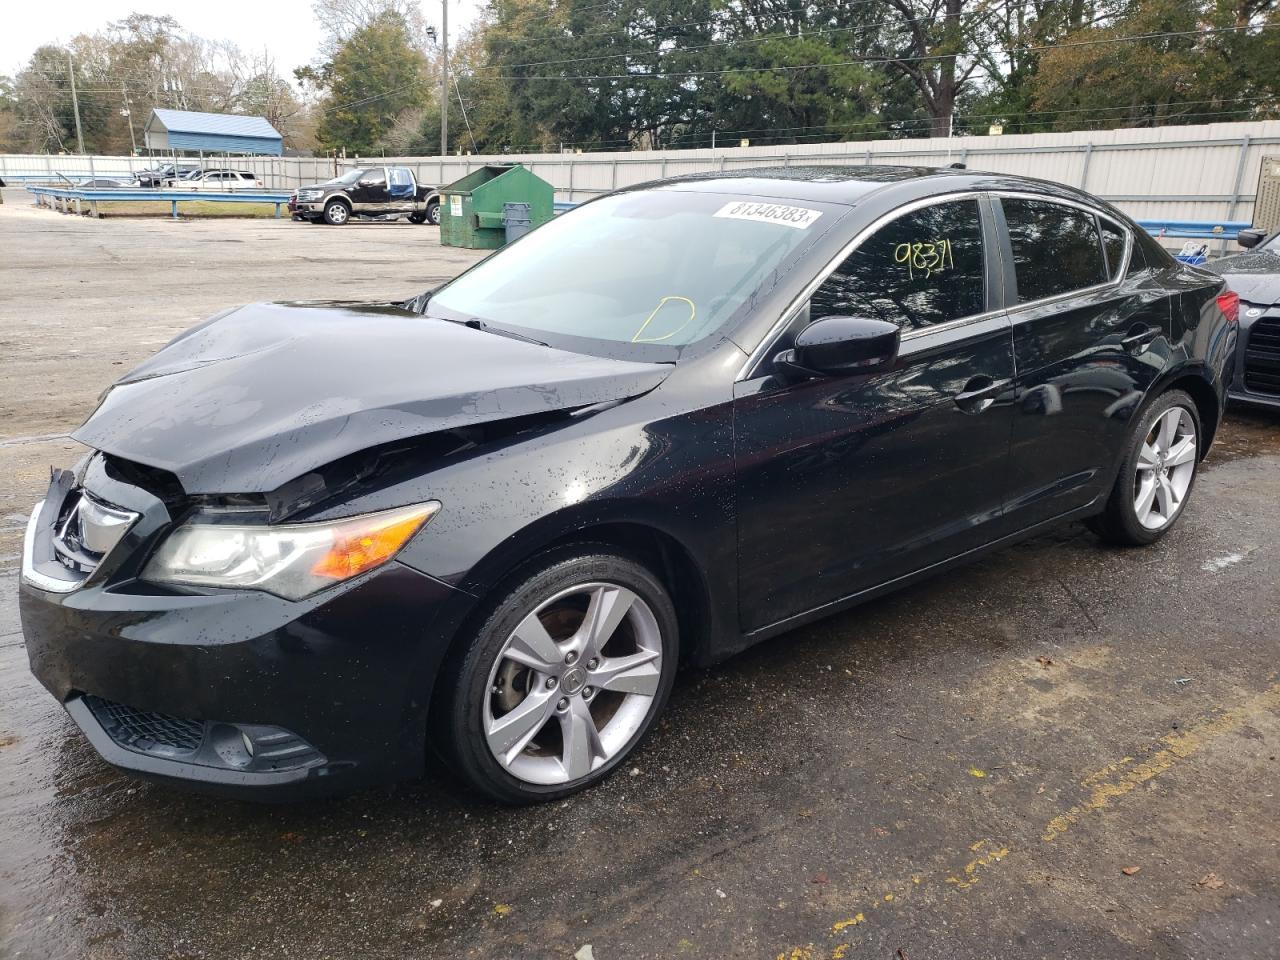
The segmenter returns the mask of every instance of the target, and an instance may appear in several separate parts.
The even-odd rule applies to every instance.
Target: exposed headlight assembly
[[[441,508],[438,501],[328,522],[268,525],[207,522],[197,518],[176,529],[164,541],[143,570],[142,578],[153,583],[262,590],[295,601],[376,567],[391,559]]]

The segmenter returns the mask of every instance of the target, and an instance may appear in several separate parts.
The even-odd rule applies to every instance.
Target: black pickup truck
[[[439,194],[436,188],[418,183],[412,169],[400,166],[379,166],[355,169],[324,183],[301,187],[297,190],[295,216],[316,223],[343,225],[354,217],[382,219],[406,216],[413,223],[439,223]]]

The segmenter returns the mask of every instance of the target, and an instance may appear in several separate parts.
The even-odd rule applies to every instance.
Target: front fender
[[[466,458],[446,461],[410,480],[380,489],[343,506],[346,512],[364,512],[395,504],[435,498],[444,507],[398,556],[400,562],[477,598],[487,596],[515,567],[552,544],[573,537],[592,538],[591,529],[625,526],[651,532],[677,547],[701,580],[709,607],[732,620],[713,629],[708,648],[736,631],[736,513],[730,403],[649,421],[637,418],[662,407],[652,395],[643,403],[625,403],[578,418],[572,416],[501,442],[483,445]]]

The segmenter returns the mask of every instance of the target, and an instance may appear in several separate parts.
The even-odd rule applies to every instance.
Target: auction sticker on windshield
[[[778,224],[798,229],[808,229],[821,215],[821,211],[801,207],[752,201],[734,201],[723,206],[713,215],[717,217],[748,220]]]

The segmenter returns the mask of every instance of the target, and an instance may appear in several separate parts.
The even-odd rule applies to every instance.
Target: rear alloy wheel
[[[447,678],[442,692],[448,699],[449,759],[474,786],[497,799],[517,803],[562,797],[600,781],[636,747],[661,709],[670,690],[676,658],[675,613],[664,587],[641,566],[622,556],[590,554],[554,561],[524,579],[493,612],[455,668],[458,681]]]
[[[350,211],[346,204],[341,201],[334,200],[325,205],[323,216],[326,223],[337,226],[343,225],[347,223],[350,217]]]
[[[1198,452],[1196,427],[1189,409],[1176,406],[1164,411],[1140,445],[1135,474],[1133,496],[1136,519],[1148,530],[1159,531],[1174,521],[1181,510],[1194,477]]]
[[[1171,391],[1158,398],[1143,414],[1131,438],[1128,451],[1104,513],[1093,521],[1093,527],[1105,539],[1125,545],[1145,545],[1153,542],[1171,528],[1183,511],[1194,483],[1200,451],[1199,441],[1201,426],[1197,409],[1190,397],[1182,391]]]

